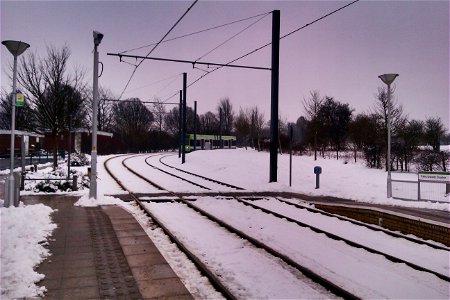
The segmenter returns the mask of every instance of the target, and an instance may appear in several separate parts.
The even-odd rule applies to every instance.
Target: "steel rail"
[[[237,190],[246,190],[243,188],[239,187],[223,182],[210,178],[194,173],[187,171],[181,169],[170,165],[162,161],[162,159],[172,155],[165,155],[167,156],[163,156],[159,159],[160,163],[168,167],[187,174],[201,178],[205,180],[210,181],[214,183],[222,185],[233,188]]]
[[[341,287],[324,278],[305,267],[300,265],[288,257],[280,253],[257,240],[249,236],[202,210],[175,193],[168,191],[174,196],[174,200],[184,203],[189,207],[223,227],[229,231],[236,234],[242,238],[246,239],[255,246],[263,249],[272,255],[279,258],[289,265],[300,271],[307,277],[311,279],[338,296],[340,296],[346,299],[361,299]],[[198,257],[188,250],[186,246],[169,231],[159,219],[158,219],[150,212],[136,195],[130,191],[120,182],[116,176],[112,174],[106,164],[109,159],[105,163],[105,168],[110,175],[116,180],[121,187],[131,195],[133,199],[149,217],[153,219],[155,222],[177,246],[197,267],[210,281],[214,287],[228,299],[237,299],[222,283],[220,279],[213,273],[207,267]],[[147,181],[150,180],[142,178]]]
[[[129,159],[133,158],[137,156],[143,156],[142,154],[138,154],[133,156],[128,157],[122,161],[122,165],[129,171],[138,177],[149,183],[153,186],[160,190],[164,190],[166,191],[168,190],[164,188],[157,184],[152,181],[149,180],[145,177],[133,170],[125,164],[125,161]]]
[[[307,277],[329,290],[336,295],[344,298],[345,299],[361,299],[361,298],[344,289],[344,288],[319,275],[310,269],[306,267],[299,264],[291,258],[279,252],[271,247],[239,230],[195,205],[190,201],[181,198],[181,201],[191,208],[196,211],[202,215],[215,222],[229,231],[248,241],[256,247],[263,249],[270,254],[280,259],[287,264],[303,273]]]
[[[380,231],[386,234],[394,237],[406,239],[406,240],[431,247],[435,249],[450,251],[450,247],[443,246],[423,240],[409,236],[396,232],[390,231],[386,229],[373,225],[359,221],[346,217],[330,213],[320,210],[316,208],[308,207],[297,204],[281,199],[277,197],[272,197],[280,202],[293,206],[300,209],[304,209],[314,213],[319,213],[326,216],[337,218],[340,220],[347,221],[354,224],[366,227],[375,231]],[[362,207],[362,209],[371,209],[366,207]]]
[[[381,255],[393,262],[397,263],[401,263],[405,264],[414,269],[424,272],[430,273],[445,281],[450,282],[450,277],[440,273],[415,264],[394,256],[358,243],[347,239],[335,234],[329,232],[311,225],[294,219],[268,209],[259,206],[249,202],[249,201],[240,199],[235,197],[238,202],[251,207],[255,209],[260,210],[266,214],[270,214],[278,218],[283,219],[296,224],[302,227],[308,228],[314,232],[323,234],[330,238],[334,240],[342,241],[351,246],[356,248],[360,248],[365,250],[371,253]]]
[[[172,173],[166,171],[151,164],[147,161],[148,159],[152,157],[153,156],[150,156],[145,159],[146,164],[162,172],[179,179],[182,180],[191,184],[207,190],[211,190],[211,189],[200,184],[193,182],[189,180],[176,175]]]
[[[159,226],[172,242],[176,244],[179,249],[191,260],[198,269],[202,275],[208,278],[208,279],[217,291],[222,294],[225,298],[233,300],[237,299],[222,283],[220,279],[195,255],[174,235],[167,228],[149,209],[145,207],[145,206],[134,193],[128,190],[123,184],[111,171],[107,165],[107,162],[111,159],[121,156],[121,155],[113,157],[106,160],[104,163],[105,168],[108,173],[119,185],[123,190],[128,192],[134,200],[144,212],[148,216]],[[181,198],[175,194],[175,193],[168,191],[176,198]],[[149,179],[140,177],[141,178],[150,183],[153,184]]]

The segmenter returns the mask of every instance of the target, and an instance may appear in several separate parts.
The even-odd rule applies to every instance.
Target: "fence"
[[[449,197],[450,189],[450,182],[434,181],[424,181],[418,179],[417,181],[407,180],[392,180],[392,192],[393,198],[403,200],[429,201],[449,203],[450,195]]]

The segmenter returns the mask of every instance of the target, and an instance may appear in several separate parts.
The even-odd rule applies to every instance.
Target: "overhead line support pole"
[[[187,73],[183,73],[183,91],[182,95],[183,101],[182,99],[183,104],[182,115],[183,115],[182,120],[182,163],[183,165],[185,163],[186,137],[187,132],[186,127],[186,102],[187,96],[186,98],[187,82]]]
[[[194,101],[194,151],[196,151],[197,141],[197,101]]]
[[[178,139],[178,157],[181,158],[181,151],[183,142],[182,141],[182,112],[183,108],[182,95],[182,90],[180,90],[179,93],[179,114]]]
[[[270,137],[270,177],[269,182],[277,182],[277,173],[278,127],[278,114],[279,92],[279,51],[280,29],[280,10],[274,10],[272,14],[272,56],[271,60],[272,64],[271,69],[271,114]]]
[[[223,119],[222,108],[219,108],[219,146],[218,146],[221,150],[222,148],[222,129]]]

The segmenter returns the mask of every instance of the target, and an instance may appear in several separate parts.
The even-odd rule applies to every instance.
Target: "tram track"
[[[340,240],[353,247],[360,248],[372,253],[384,256],[384,257],[393,262],[398,263],[403,263],[416,270],[430,273],[450,283],[450,276],[445,275],[441,273],[434,271],[392,255],[367,246],[362,244],[324,230],[306,223],[294,219],[287,216],[254,204],[247,200],[243,200],[236,197],[234,197],[238,202],[251,207],[255,209],[260,210],[265,213],[270,214],[281,219],[284,219],[288,221],[296,224],[302,227],[308,228],[315,232],[320,234],[324,234],[328,237],[335,240]],[[448,249],[439,248],[439,249],[448,251]],[[400,238],[404,238],[403,236]]]
[[[245,233],[195,205],[193,200],[188,200],[176,193],[168,191],[174,201],[182,203],[213,222],[226,229],[231,233],[235,234],[243,239],[248,241],[257,248],[263,249],[271,255],[280,259],[288,265],[298,270],[311,279],[340,297],[354,299],[360,298],[339,285],[332,282],[328,279],[318,274],[309,268],[303,266],[288,256],[265,244],[259,240]],[[213,286],[227,298],[232,299],[236,299],[232,292],[226,288],[222,282],[202,261],[198,256],[189,251],[188,247],[181,242],[146,206],[144,201],[139,199],[135,194],[130,191],[119,181],[117,177],[112,176],[124,190],[128,191],[139,206],[148,216],[154,220],[157,224],[182,251],[192,260],[199,270],[212,282]],[[296,224],[300,226],[309,228],[317,233],[322,233],[331,239],[342,241],[352,247],[363,249],[371,253],[381,255],[392,262],[399,263],[403,263],[413,269],[424,272],[430,273],[450,283],[450,277],[444,275],[403,260],[396,257],[354,242],[333,234],[303,223],[272,211],[265,209],[251,203],[250,201],[233,196],[233,198],[242,204],[264,212]],[[130,171],[133,174],[150,183],[152,181],[137,173]],[[106,166],[105,160],[105,168],[109,173],[109,169]],[[344,221],[349,221],[346,217]]]
[[[349,222],[356,225],[365,227],[372,230],[382,232],[393,237],[405,239],[412,242],[419,244],[428,246],[432,248],[441,250],[450,251],[449,247],[426,241],[421,239],[406,235],[401,233],[388,230],[381,227],[359,221],[346,217],[341,216],[336,214],[329,213],[312,207],[304,206],[282,199],[278,197],[272,197],[281,202],[299,209],[303,209],[313,213],[317,213],[326,216],[336,218],[340,220]],[[253,198],[247,198],[250,200]]]
[[[191,172],[172,166],[162,161],[163,159],[164,158],[169,156],[171,155],[165,155],[167,156],[163,156],[159,159],[160,163],[168,167],[187,174],[198,177],[205,180],[216,183],[217,184],[232,188],[238,190],[245,190],[245,189],[231,184],[220,181],[210,178]]]
[[[310,270],[301,266],[282,254],[264,245],[257,240],[230,226],[211,215],[210,215],[198,208],[189,201],[173,192],[168,192],[174,197],[174,201],[182,202],[192,209],[216,223],[220,226],[248,241],[257,248],[261,248],[273,256],[280,259],[289,265],[303,273],[307,277],[316,282],[339,297],[350,299],[360,299],[356,296],[330,281],[316,274]],[[144,212],[148,216],[161,228],[171,241],[175,243],[182,252],[193,262],[203,275],[207,277],[215,288],[228,299],[237,299],[231,291],[227,288],[219,277],[211,271],[209,267],[197,256],[193,253],[165,226],[163,222],[156,217],[145,205],[133,192],[129,191],[119,179],[111,173],[111,170],[106,166],[109,159],[105,161],[105,169],[118,183],[121,188],[129,193],[137,204]],[[155,183],[134,173],[137,176],[145,180],[151,184]]]

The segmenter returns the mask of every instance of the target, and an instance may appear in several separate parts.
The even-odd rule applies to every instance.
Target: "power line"
[[[198,1],[199,0],[195,0],[191,5],[177,21],[169,30],[151,50],[150,50],[146,56],[147,58],[159,45],[170,33],[179,23],[186,15]],[[123,94],[128,86],[135,73],[137,69],[142,63],[144,60],[143,58],[134,69],[131,75],[122,92],[120,96],[119,95],[119,100],[123,95]]]
[[[286,34],[280,37],[280,40],[308,27],[313,24],[318,22],[344,9],[360,1],[361,0],[356,0],[326,14],[321,17],[294,30],[293,30]],[[216,71],[229,64],[231,64],[250,55],[259,51],[272,44],[272,42],[270,42],[257,48],[231,61],[223,66],[220,66],[202,75],[194,81],[189,84],[188,87],[192,86],[194,84],[203,78],[211,73]]]
[[[280,37],[280,40],[308,27],[313,24],[318,22],[344,9],[360,1],[361,0],[355,0],[341,7],[326,14],[321,17],[314,20],[313,21],[293,30],[286,34]],[[195,80],[186,87],[189,87],[196,83],[203,78],[208,75],[216,71],[229,64],[231,64],[239,60],[259,51],[272,44],[271,42],[268,43],[257,48],[237,58],[232,60],[226,64],[220,66],[210,71],[205,71],[208,73],[203,74]],[[163,101],[164,102],[168,101],[174,97],[178,94],[178,92]]]
[[[221,43],[217,46],[211,50],[204,54],[195,61],[197,61],[205,57],[214,51],[228,42],[236,37],[242,33],[247,30],[254,25],[259,22],[272,12],[269,12],[263,15],[263,16],[247,26],[246,27],[235,34]]]
[[[266,15],[271,13],[272,12],[268,12],[264,13],[258,14],[257,15],[237,20],[212,27],[204,29],[194,32],[186,34],[172,38],[165,40],[164,40],[160,43],[164,43],[172,41],[191,36],[209,31],[223,27],[231,25],[261,16]],[[141,49],[156,45],[158,43],[152,43],[150,44],[131,49],[120,52],[122,54]]]
[[[157,91],[154,97],[156,97],[164,90],[175,82],[175,80],[177,80],[179,76],[178,76],[172,80],[167,84],[163,87]]]
[[[152,86],[157,84],[168,80],[173,79],[182,75],[182,73],[178,73],[178,74],[170,76],[171,77],[164,78],[160,80],[155,81],[145,85],[137,87],[129,91],[134,91],[142,88]]]

